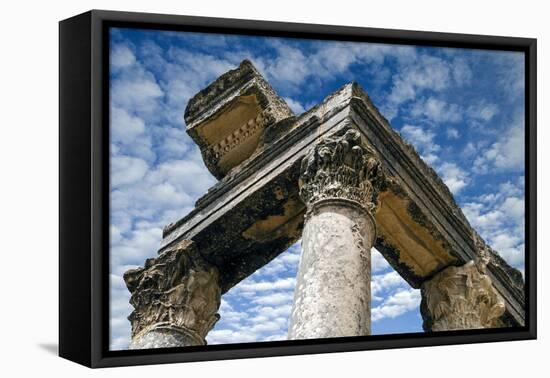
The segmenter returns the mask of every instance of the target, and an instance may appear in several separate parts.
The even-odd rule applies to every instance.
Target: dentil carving
[[[343,135],[328,137],[314,147],[302,161],[300,181],[300,195],[308,207],[316,202],[324,199],[337,198],[345,199],[357,202],[370,210],[374,209],[378,189],[383,180],[382,170],[379,161],[372,150],[361,143],[361,134],[356,129],[348,129]]]
[[[218,273],[217,269],[203,260],[192,241],[185,240],[173,248],[162,253],[156,258],[146,260],[144,267],[127,271],[124,275],[124,279],[131,294],[130,302],[135,309],[128,318],[132,324],[132,338],[138,337],[160,325],[182,330],[202,344],[207,333],[214,325],[219,318],[217,311],[220,305],[221,292],[218,282]]]

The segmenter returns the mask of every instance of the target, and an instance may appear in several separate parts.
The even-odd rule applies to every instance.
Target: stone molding
[[[217,268],[204,261],[198,252],[193,242],[189,240],[185,240],[154,258],[146,260],[144,267],[127,271],[124,275],[124,279],[131,294],[130,302],[135,309],[128,318],[132,324],[132,340],[139,339],[149,332],[159,330],[169,330],[184,335],[189,345],[203,345],[206,334],[211,330],[219,318],[218,311],[221,299],[221,290],[218,283],[219,275]]]
[[[255,117],[249,120],[237,129],[216,144],[209,147],[206,153],[208,159],[213,161],[213,164],[217,164],[220,159],[226,154],[237,147],[253,135],[254,135],[261,131],[265,125],[266,121],[270,119],[269,114],[262,112]]]
[[[436,331],[489,328],[496,328],[506,326],[501,319],[506,309],[505,302],[493,285],[486,268],[490,261],[490,254],[486,246],[476,237],[475,242],[479,254],[475,259],[459,267],[451,266],[436,275],[430,280],[423,283],[421,290],[422,295],[421,312],[424,321],[423,328],[427,331]]]
[[[310,211],[316,203],[330,199],[341,199],[355,203],[367,209],[372,216],[376,206],[376,198],[380,187],[384,180],[381,165],[373,150],[361,143],[361,136],[360,132],[349,127],[344,133],[326,138],[314,147],[302,160],[300,180],[299,185],[301,197]]]

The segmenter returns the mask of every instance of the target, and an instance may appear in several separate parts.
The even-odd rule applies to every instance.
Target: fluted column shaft
[[[307,211],[302,238],[302,253],[298,273],[288,335],[289,339],[302,339],[369,335],[370,331],[370,295],[371,263],[370,251],[376,237],[376,227],[372,213],[374,209],[375,186],[381,178],[380,166],[372,151],[361,144],[360,134],[352,129],[339,136],[328,138],[315,147],[303,160],[300,184],[300,194],[307,206]]]

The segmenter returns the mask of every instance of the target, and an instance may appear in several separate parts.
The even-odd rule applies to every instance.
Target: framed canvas
[[[102,11],[94,10],[60,22],[60,263],[59,356],[92,367],[145,364],[531,339],[536,338],[536,39]]]

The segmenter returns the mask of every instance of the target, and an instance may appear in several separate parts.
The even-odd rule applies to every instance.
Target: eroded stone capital
[[[477,258],[459,267],[451,266],[434,276],[431,280],[424,282],[421,289],[422,295],[421,311],[424,321],[423,327],[427,331],[437,331],[504,327],[501,317],[506,309],[504,301],[493,285],[491,279],[486,273],[486,267],[490,258],[485,248],[480,246],[476,239],[476,245],[479,249]]]
[[[127,271],[123,276],[131,295],[130,302],[135,309],[129,317],[132,324],[132,342],[129,348],[149,348],[175,346],[200,345],[205,344],[205,337],[220,317],[217,313],[222,295],[219,285],[219,274],[217,268],[209,264],[201,257],[192,241],[184,240],[171,249],[164,252],[157,257],[146,260],[144,267]]]
[[[299,184],[301,197],[309,209],[317,202],[329,199],[340,199],[355,202],[372,212],[376,206],[376,197],[383,180],[383,175],[380,163],[373,150],[361,143],[361,133],[354,129],[347,129],[344,134],[328,137],[313,148],[302,160],[300,180]]]

